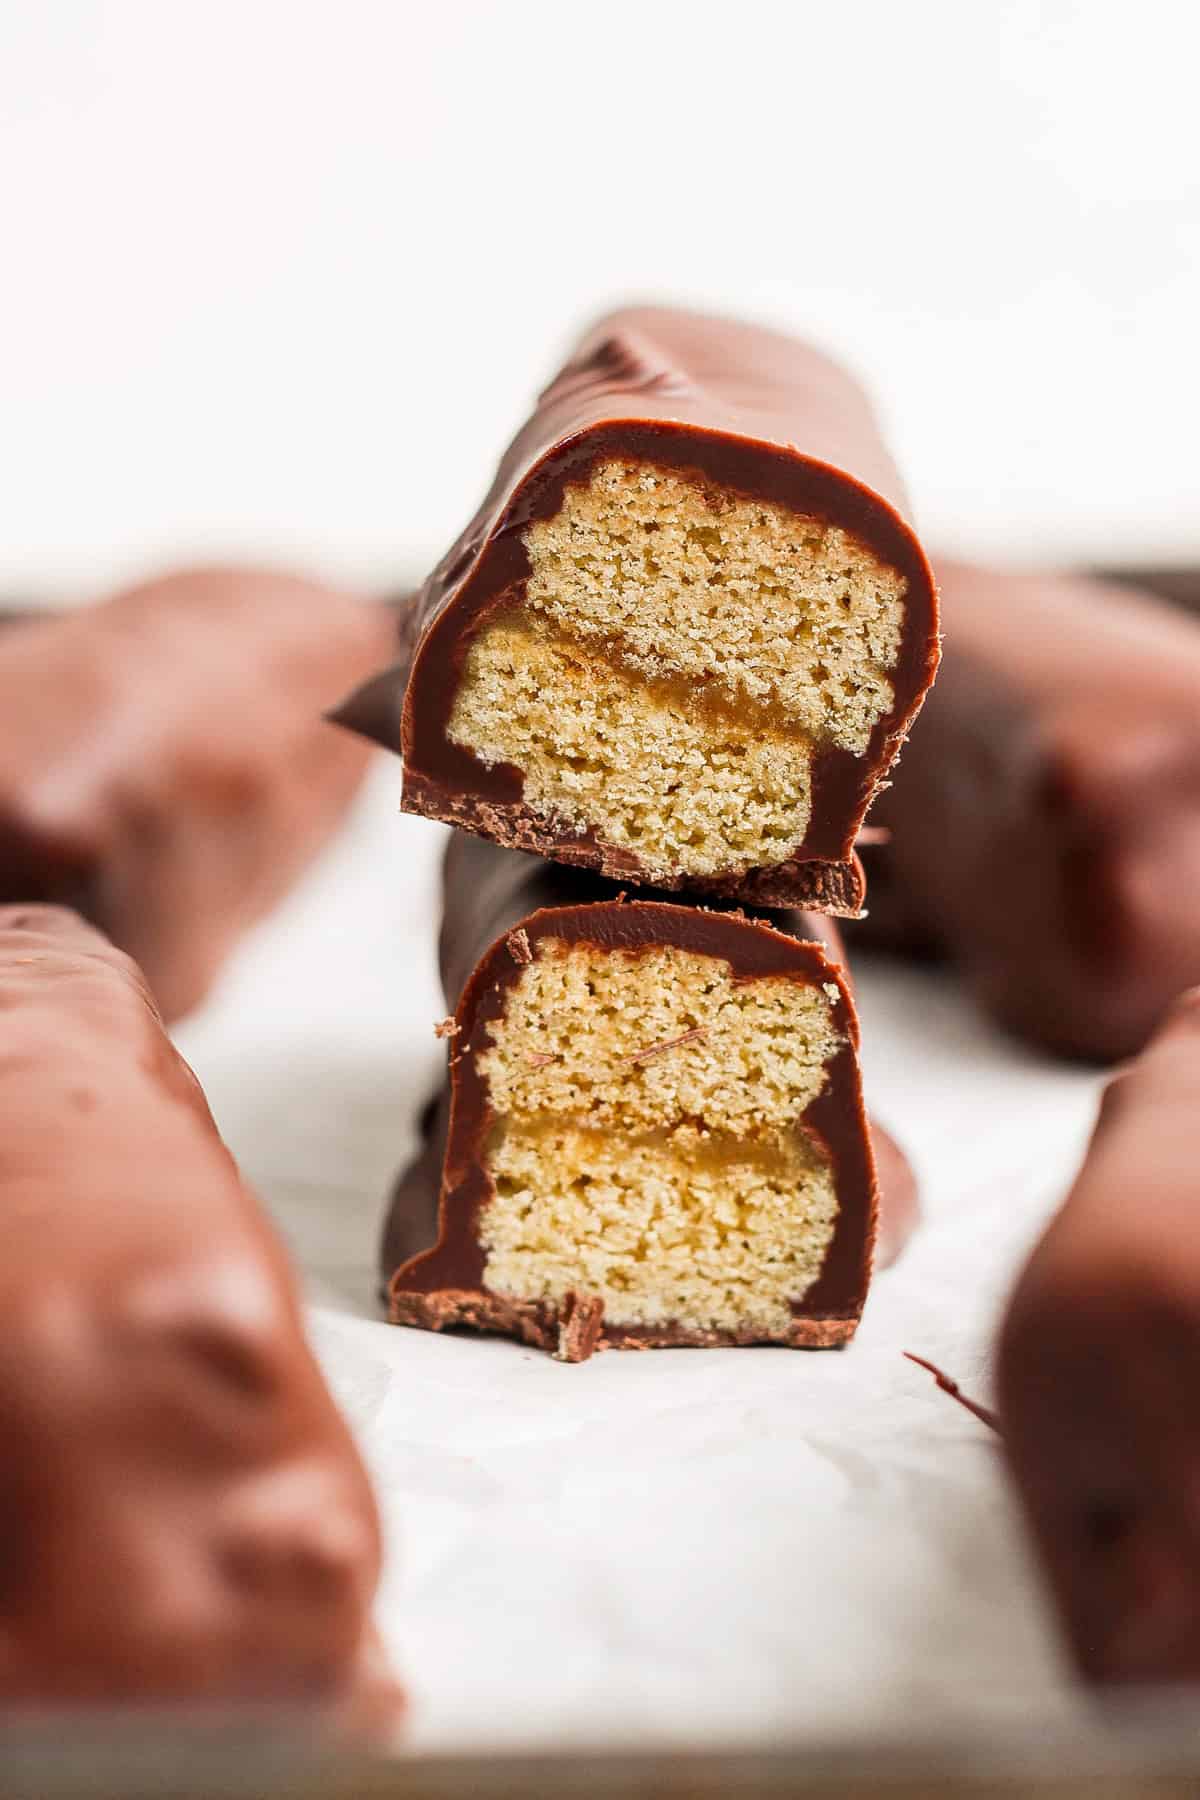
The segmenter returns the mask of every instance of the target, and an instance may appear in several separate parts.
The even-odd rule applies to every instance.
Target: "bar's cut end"
[[[436,1329],[460,1325],[506,1332],[575,1361],[602,1345],[834,1344],[852,1336],[865,1294],[875,1226],[875,1178],[859,1096],[854,1018],[847,993],[819,948],[740,918],[644,902],[542,912],[488,953],[464,996],[438,1246],[400,1267],[390,1283],[390,1318]]]
[[[615,459],[599,465],[584,484],[566,486],[558,513],[532,522],[522,536],[530,568],[523,594],[489,615],[471,642],[448,722],[448,738],[487,766],[510,765],[521,770],[524,804],[549,832],[577,834],[637,859],[640,878],[657,884],[727,880],[734,873],[785,864],[808,835],[812,814],[814,762],[828,749],[863,758],[876,726],[896,706],[893,679],[903,635],[905,578],[843,528],[699,481],[692,472]]]
[[[647,887],[856,915],[863,884],[853,857],[856,836],[934,677],[939,657],[937,594],[928,561],[904,514],[907,501],[858,384],[814,349],[753,326],[650,307],[613,314],[589,332],[506,452],[485,502],[404,613],[395,667],[342,706],[336,717],[403,754],[405,808],[527,851]]]

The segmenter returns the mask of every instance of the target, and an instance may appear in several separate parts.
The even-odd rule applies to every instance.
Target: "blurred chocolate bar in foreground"
[[[305,1340],[299,1297],[284,1250],[218,1134],[196,1078],[168,1041],[139,969],[99,933],[63,908],[0,907],[0,997],[6,1048],[0,1067],[0,1314],[5,1322],[0,1357],[0,1708],[224,1708],[303,1709],[303,1728],[386,1734],[399,1715],[399,1693],[384,1667],[370,1617],[381,1560],[380,1526],[366,1472]]]
[[[1197,1215],[1197,1157],[1200,1146],[1200,991],[1185,994],[1144,1052],[1109,1083],[1082,1170],[1017,1283],[1000,1338],[998,1388],[1006,1450],[1071,1651],[1083,1675],[1100,1684],[1177,1685],[1195,1690],[1200,1680],[1200,1427],[1197,1423],[1196,1370],[1200,1363],[1200,1232]]]

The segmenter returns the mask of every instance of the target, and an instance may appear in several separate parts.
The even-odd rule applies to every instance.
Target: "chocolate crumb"
[[[506,943],[510,954],[515,962],[520,965],[526,965],[532,962],[532,953],[528,935],[523,926],[507,934]]]
[[[568,1291],[562,1306],[559,1319],[556,1359],[570,1363],[578,1363],[589,1359],[600,1345],[604,1313],[603,1297],[596,1295],[585,1295],[574,1289]]]
[[[963,1407],[992,1430],[1003,1436],[998,1414],[965,1395],[957,1382],[928,1360],[914,1353],[904,1351],[903,1355],[909,1360],[928,1371],[934,1378],[939,1388],[951,1396]]]

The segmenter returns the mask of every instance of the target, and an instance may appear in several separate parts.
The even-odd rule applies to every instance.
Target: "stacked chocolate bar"
[[[855,841],[937,670],[936,588],[868,403],[852,378],[812,349],[764,329],[678,312],[646,308],[612,315],[586,336],[506,452],[483,506],[404,612],[399,660],[345,703],[338,718],[403,755],[405,808],[487,839],[450,846],[442,962],[448,1005],[449,1089],[430,1106],[426,1149],[398,1185],[383,1249],[391,1319],[399,1323],[496,1329],[575,1361],[606,1345],[841,1344],[854,1334],[869,1284],[879,1215],[876,1158],[862,1103],[855,1004],[832,916],[857,916],[865,894]],[[897,1151],[880,1137],[888,1163],[890,1249],[915,1211],[911,1175]]]

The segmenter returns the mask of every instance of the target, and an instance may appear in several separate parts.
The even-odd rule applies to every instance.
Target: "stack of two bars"
[[[402,1324],[499,1330],[576,1361],[602,1346],[843,1343],[853,1335],[865,1299],[879,1224],[876,1154],[884,1165],[883,1251],[894,1250],[916,1203],[905,1161],[863,1115],[853,999],[832,916],[858,915],[865,891],[855,838],[933,678],[938,658],[936,593],[925,554],[901,514],[905,498],[864,397],[849,377],[810,349],[755,327],[647,308],[612,316],[587,336],[508,450],[481,511],[404,612],[400,659],[342,707],[340,721],[403,753],[405,809],[465,828],[448,853],[441,966],[452,1017],[449,1086],[428,1110],[426,1148],[395,1192],[383,1253],[391,1319]]]

